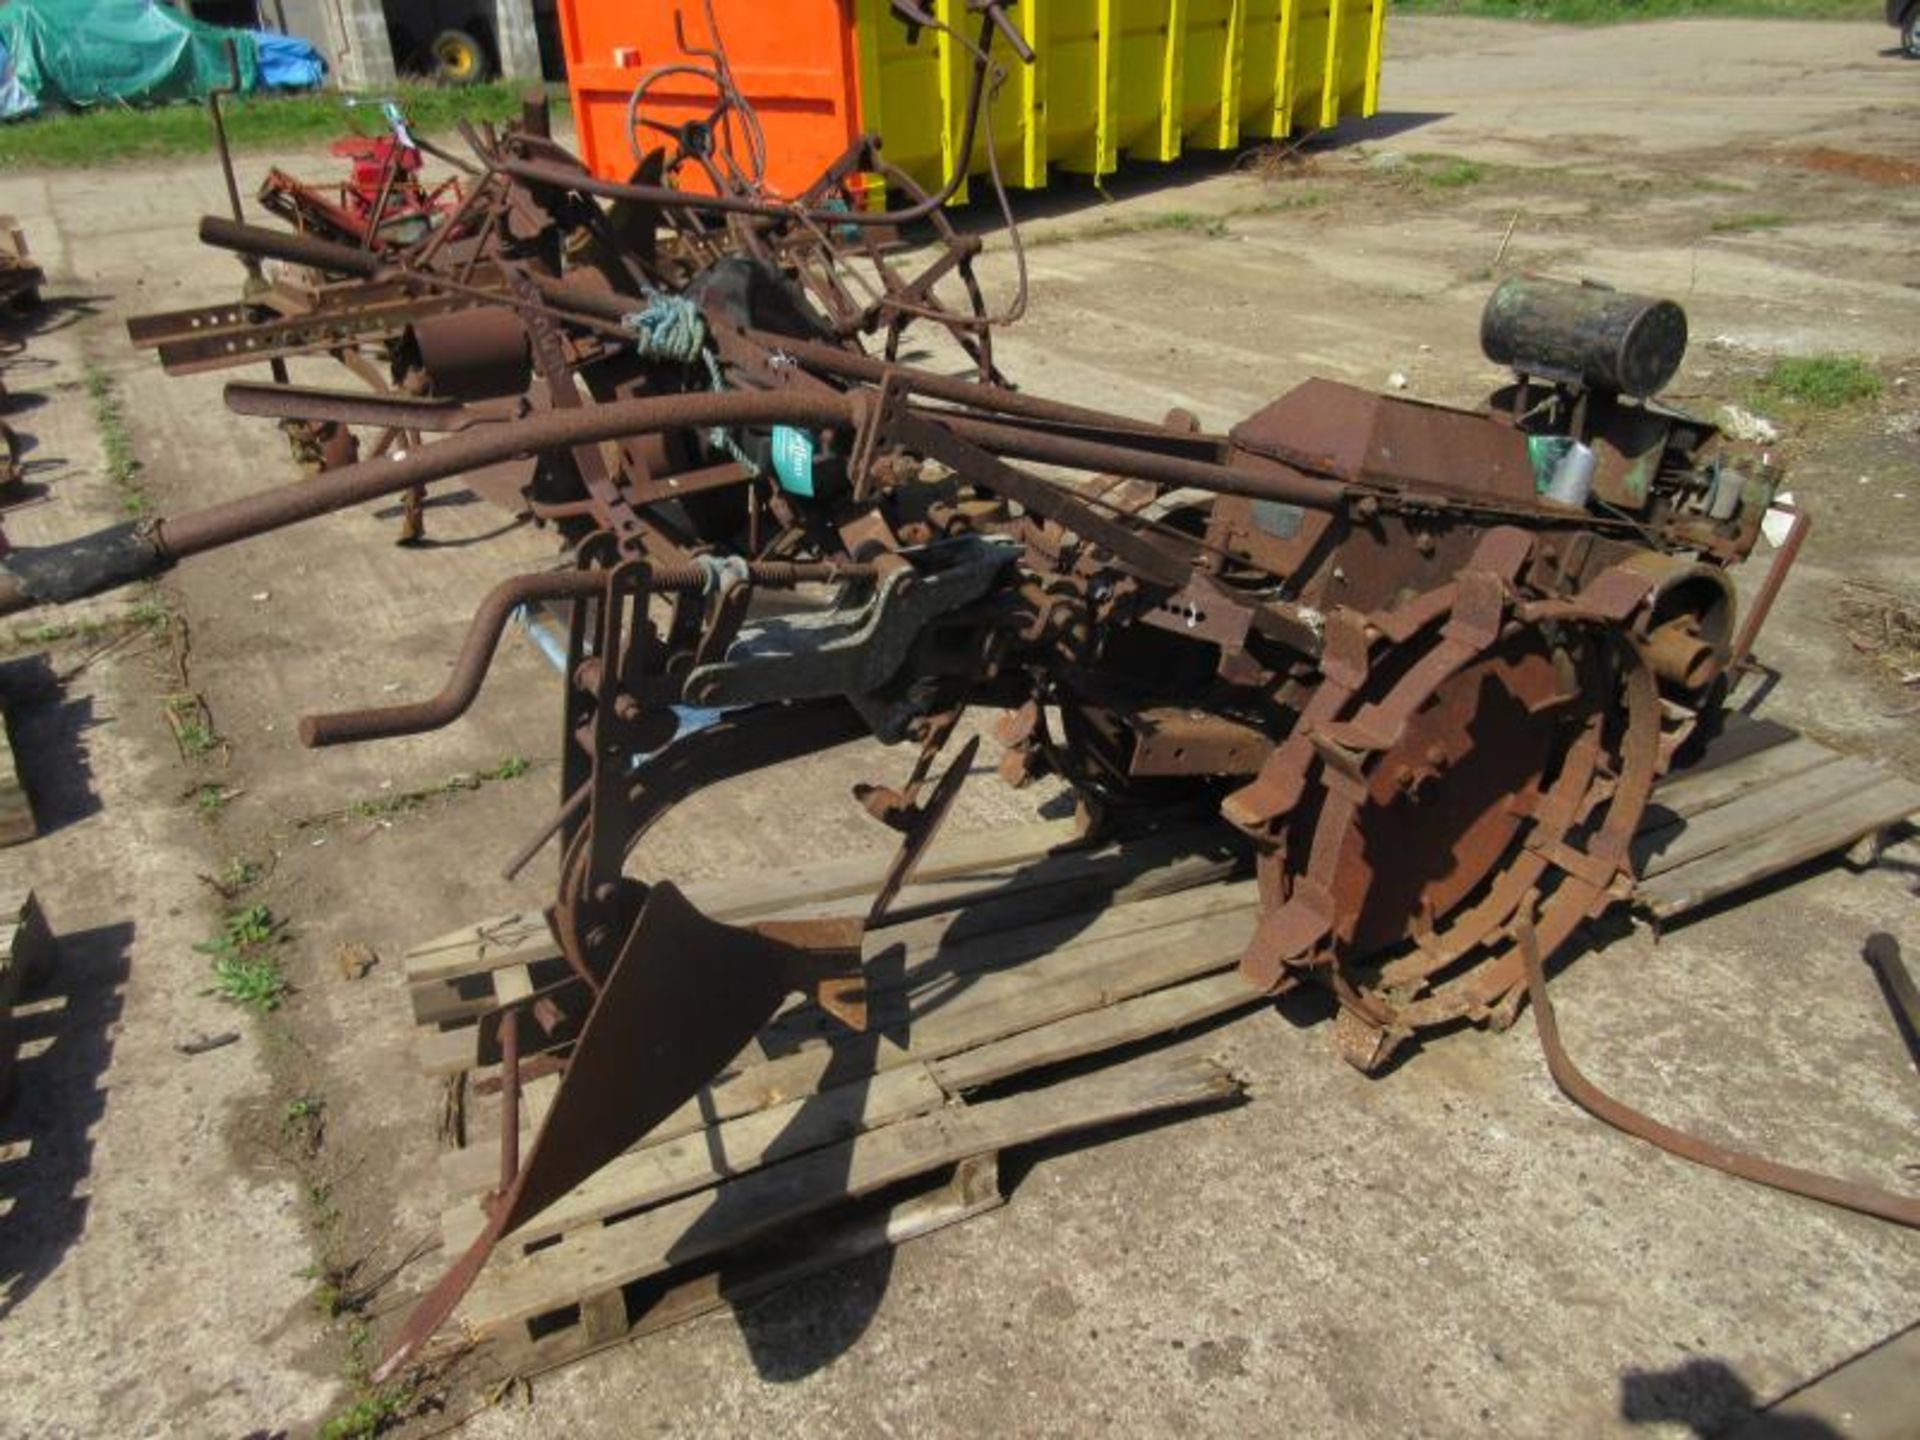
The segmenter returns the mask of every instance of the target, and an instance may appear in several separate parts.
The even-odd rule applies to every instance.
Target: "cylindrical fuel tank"
[[[1685,313],[1675,302],[1618,291],[1605,286],[1532,277],[1515,277],[1500,284],[1489,298],[1482,317],[1481,344],[1487,358],[1518,371],[1642,398],[1654,394],[1673,377],[1688,344]]]

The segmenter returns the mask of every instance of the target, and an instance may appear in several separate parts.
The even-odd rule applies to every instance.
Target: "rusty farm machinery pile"
[[[482,605],[445,689],[421,701],[305,718],[305,744],[359,743],[452,724],[475,700],[510,615],[538,603],[568,617],[560,794],[516,864],[555,844],[559,886],[546,913],[416,955],[414,1003],[501,1111],[498,1160],[468,1165],[459,1257],[403,1329],[386,1368],[418,1356],[471,1290],[525,1330],[566,1299],[587,1342],[627,1333],[635,1282],[721,1247],[689,1242],[684,1217],[712,1224],[710,1160],[674,1180],[667,1141],[717,1124],[759,1125],[763,1184],[735,1179],[745,1235],[822,1208],[793,1199],[802,1167],[856,1194],[1023,1139],[1230,1093],[1231,1078],[1190,1064],[1127,1086],[1092,1078],[1045,1114],[941,1104],[969,1088],[1311,983],[1335,997],[1338,1054],[1370,1072],[1437,1027],[1510,1024],[1532,995],[1562,1084],[1583,1084],[1551,1040],[1541,967],[1591,919],[1633,897],[1648,834],[1733,797],[1728,766],[1697,772],[1649,808],[1676,755],[1759,749],[1752,724],[1713,739],[1792,547],[1742,618],[1728,572],[1753,550],[1778,480],[1767,456],[1651,399],[1681,361],[1686,319],[1672,303],[1553,280],[1509,280],[1488,302],[1482,343],[1515,380],[1475,412],[1310,380],[1221,434],[1178,412],[1149,421],[1039,398],[1010,385],[994,359],[992,314],[964,235],[866,139],[800,197],[771,197],[727,148],[739,117],[716,56],[716,112],[639,154],[630,183],[595,179],[550,138],[542,106],[500,132],[469,130],[458,203],[416,240],[366,245],[209,218],[202,238],[246,256],[255,276],[236,305],[136,321],[133,334],[179,371],[334,355],[365,389],[234,382],[229,407],[291,426],[320,473],[247,498],[4,557],[0,613],[96,594],[236,542],[373,501],[460,483],[557,533],[561,563],[503,580]],[[864,734],[914,747],[906,776],[859,787],[858,804],[901,836],[892,864],[840,879],[836,914],[824,878],[726,893],[633,879],[629,859],[665,814],[715,784]],[[818,1057],[909,1003],[868,967],[874,935],[907,936],[908,965],[940,948],[966,899],[1004,911],[981,970],[1024,957],[1067,995],[1074,961],[1102,974],[1097,997],[960,1036],[952,1015],[853,1076]],[[970,708],[998,710],[1002,778],[1062,781],[1076,799],[1075,836],[1019,837],[965,863],[928,859],[980,740],[954,738]],[[1911,1225],[1920,1202],[1723,1153],[1698,1158]],[[1826,795],[1874,795],[1819,844],[1841,845],[1913,808],[1914,796],[1843,768]],[[590,1225],[563,1293],[530,1281],[563,1217]],[[911,1138],[858,1150],[883,1079]],[[1066,884],[1099,915],[1070,942],[1046,928]],[[1150,889],[1181,906],[1150,945],[1126,929]],[[985,5],[973,49],[976,116],[1002,7]],[[660,1202],[656,1260],[610,1218]],[[1157,970],[1121,984],[1102,942]],[[982,1203],[978,1168],[961,1167],[959,1210]],[[1607,1118],[1683,1149],[1630,1111]],[[907,363],[934,344],[956,365]],[[867,209],[876,176],[893,208]]]

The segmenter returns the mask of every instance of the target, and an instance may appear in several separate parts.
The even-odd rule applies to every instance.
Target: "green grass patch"
[[[120,495],[122,508],[130,516],[143,517],[152,506],[141,482],[142,466],[136,455],[117,387],[111,375],[89,363],[84,370],[84,383],[95,423],[101,437],[108,480]]]
[[[1756,385],[1753,398],[1757,406],[1796,406],[1809,409],[1833,410],[1875,399],[1882,391],[1882,380],[1870,362],[1858,356],[1830,354],[1807,357],[1787,357],[1775,361]]]
[[[275,951],[287,939],[285,922],[275,917],[265,904],[257,904],[227,913],[217,936],[194,947],[197,951],[212,957],[214,982],[210,991],[231,1002],[266,1014],[278,1009],[291,989]]]
[[[1089,226],[1066,227],[1041,233],[1026,240],[1027,248],[1032,249],[1092,239],[1102,239],[1135,234],[1163,232],[1183,233],[1211,239],[1228,238],[1234,220],[1314,209],[1326,204],[1329,198],[1323,191],[1305,191],[1281,197],[1232,207],[1216,212],[1164,211],[1102,219]]]
[[[0,638],[0,654],[70,643],[90,646],[131,631],[164,631],[172,619],[164,605],[154,601],[145,601],[131,607],[120,615],[108,618],[49,622],[14,626],[8,636]]]
[[[1487,168],[1482,164],[1467,160],[1457,160],[1434,168],[1418,171],[1422,183],[1439,188],[1461,188],[1479,183],[1486,178]]]
[[[243,856],[234,856],[229,858],[217,875],[200,875],[201,880],[225,900],[231,902],[258,883],[264,876],[264,869],[258,862]]]
[[[494,766],[471,772],[460,772],[437,784],[357,799],[337,808],[304,816],[295,822],[298,829],[324,825],[343,820],[386,820],[420,811],[431,802],[463,792],[479,790],[488,784],[510,782],[527,774],[534,766],[526,757],[509,756]]]
[[[163,702],[163,711],[180,747],[183,757],[191,760],[205,758],[222,744],[203,699],[197,692],[180,692],[166,697]]]
[[[1715,220],[1710,225],[1710,232],[1717,234],[1738,234],[1777,229],[1791,223],[1792,216],[1777,212],[1752,212],[1728,215]]]
[[[1463,16],[1582,25],[1602,25],[1681,17],[1830,19],[1835,20],[1884,20],[1882,0],[1391,0],[1396,13]]]
[[[211,121],[204,106],[184,104],[146,109],[105,108],[10,122],[0,128],[0,167],[89,168],[111,163],[210,154],[216,146]],[[235,151],[323,144],[354,130],[370,134],[384,133],[384,122],[377,104],[349,105],[346,95],[261,96],[223,101],[222,112],[230,143]],[[469,87],[448,87],[419,82],[402,84],[382,94],[397,97],[415,128],[428,137],[457,140],[454,129],[459,120],[500,122],[518,116],[525,82],[504,81]],[[553,100],[565,104],[563,90]]]
[[[347,1408],[329,1419],[318,1432],[318,1440],[370,1440],[405,1417],[411,1408],[411,1393],[404,1387],[396,1385],[371,1389],[364,1393]]]

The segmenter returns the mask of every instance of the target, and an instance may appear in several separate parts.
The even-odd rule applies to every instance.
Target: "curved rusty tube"
[[[700,392],[618,401],[578,409],[549,411],[509,425],[487,426],[396,456],[375,457],[313,478],[158,522],[155,541],[165,558],[176,560],[508,459],[663,430],[718,426],[790,424],[840,428],[851,424],[851,403],[846,397],[819,393]]]
[[[1798,1168],[1674,1129],[1604,1092],[1580,1071],[1564,1048],[1546,986],[1539,945],[1530,924],[1519,930],[1520,953],[1540,1043],[1554,1082],[1576,1105],[1616,1128],[1679,1157],[1770,1188],[1912,1228],[1920,1228],[1920,1197]]]
[[[479,694],[509,619],[519,606],[538,601],[588,598],[604,592],[608,572],[601,570],[575,570],[513,577],[492,588],[476,611],[453,670],[439,693],[427,700],[374,708],[333,712],[302,717],[298,729],[301,743],[309,749],[417,734],[445,727],[467,712]],[[747,581],[780,588],[805,583],[873,579],[874,567],[865,564],[758,562],[744,566]],[[648,573],[648,590],[655,592],[697,590],[715,582],[715,571],[698,565],[657,566]]]
[[[514,610],[533,601],[586,598],[605,590],[606,572],[585,570],[516,576],[494,586],[477,609],[453,670],[439,693],[428,700],[379,708],[341,711],[302,717],[297,728],[302,746],[313,748],[422,733],[446,726],[466,712],[477,696],[497,650],[498,643]]]
[[[702,392],[610,402],[580,409],[550,411],[509,425],[483,427],[396,457],[376,457],[311,479],[158,522],[154,539],[165,557],[176,560],[507,459],[669,429],[783,424],[845,429],[854,423],[851,396],[793,390]],[[1348,487],[1298,473],[1259,472],[1020,429],[967,416],[928,416],[964,438],[1012,457],[1320,508],[1339,505]]]
[[[18,549],[0,560],[0,615],[79,598],[160,573],[182,559],[509,459],[671,429],[785,424],[821,428],[854,428],[855,396],[795,388],[776,391],[706,392],[639,398],[540,414],[513,423],[485,426],[406,453],[377,456],[306,481],[247,496],[170,519],[121,525],[59,545]],[[1014,458],[1322,509],[1336,508],[1353,492],[1350,486],[1288,469],[1252,470],[1042,432],[944,412],[921,411],[919,415],[965,439]]]

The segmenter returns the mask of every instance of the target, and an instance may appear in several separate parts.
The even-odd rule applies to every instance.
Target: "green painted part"
[[[813,498],[815,494],[814,471],[815,441],[807,431],[792,426],[780,425],[772,429],[771,462],[777,480],[784,491],[805,498]]]
[[[1572,447],[1572,438],[1564,436],[1528,436],[1527,441],[1529,459],[1533,470],[1537,493],[1546,493],[1560,462]]]
[[[1632,465],[1623,478],[1624,488],[1636,506],[1644,505],[1662,452],[1657,448],[1644,455]]]

